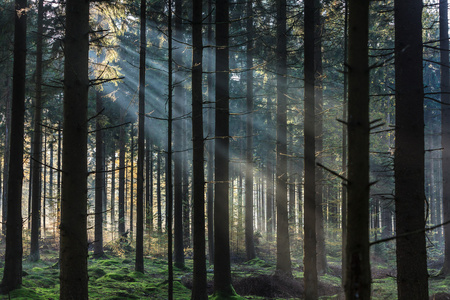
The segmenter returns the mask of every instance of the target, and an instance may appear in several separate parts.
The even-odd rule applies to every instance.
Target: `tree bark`
[[[276,52],[278,57],[277,62],[277,101],[276,142],[276,197],[277,219],[277,261],[276,272],[282,275],[292,276],[290,252],[289,231],[287,204],[287,95],[287,45],[286,14],[286,0],[277,0],[277,48]]]
[[[88,255],[87,230],[87,115],[89,82],[88,75],[89,29],[89,2],[83,1],[67,0],[66,5],[66,20],[64,86],[63,160],[60,238],[60,299],[88,299],[88,283],[87,260]]]
[[[103,243],[103,199],[105,187],[104,185],[105,181],[104,164],[104,155],[103,134],[101,122],[101,112],[103,109],[103,105],[101,97],[100,91],[96,91],[96,108],[97,112],[96,123],[96,149],[95,160],[96,164],[95,183],[95,219],[94,242],[94,251],[93,255],[96,259],[104,256]]]
[[[370,299],[370,286],[371,282],[369,248],[369,194],[370,190],[369,177],[369,70],[368,62],[369,0],[348,0],[349,18],[348,70],[348,128],[348,174],[347,193],[348,197],[347,220],[346,263],[344,285],[346,299]]]
[[[215,243],[214,266],[214,294],[223,297],[228,297],[235,294],[231,280],[230,252],[229,207],[229,113],[229,5],[229,0],[216,1],[216,87],[215,134],[215,192],[214,215],[214,239]]]
[[[394,163],[396,219],[396,235],[408,235],[396,239],[398,300],[409,299],[428,299],[428,281],[425,230],[425,215],[424,162],[424,115],[423,102],[424,92],[423,88],[422,43],[422,0],[404,1],[397,0],[394,7],[395,27],[395,73],[396,111],[395,150]],[[407,233],[420,231],[418,233],[407,234]]]
[[[204,187],[205,183],[204,176],[204,145],[203,136],[202,85],[202,53],[203,49],[202,38],[202,0],[193,0],[193,24],[192,28],[193,46],[192,77],[192,125],[193,147],[193,228],[194,237],[193,239],[194,253],[194,257],[193,286],[191,299],[207,299],[206,280],[205,231],[205,210]]]
[[[120,239],[123,239],[125,234],[125,131],[122,125],[119,130],[119,176],[118,199],[118,211],[119,209],[118,218],[119,218],[118,223],[118,228]],[[120,118],[122,124],[125,118],[125,112],[124,108],[120,108]]]
[[[0,288],[3,294],[20,287],[22,283],[22,258],[23,254],[22,237],[22,214],[21,210],[22,202],[23,164],[25,100],[26,62],[26,41],[27,15],[26,10],[27,4],[27,0],[15,0],[14,37],[14,53],[13,76],[13,84],[11,114],[11,133],[9,147],[10,156],[9,163],[7,189],[7,203],[6,236],[5,263],[2,282]]]
[[[143,248],[144,242],[144,176],[145,142],[145,87],[146,53],[146,0],[141,0],[140,7],[140,49],[139,80],[139,105],[138,112],[139,110],[138,119],[138,144],[137,179],[136,208],[136,242],[135,265],[135,270],[144,273],[144,252]]]
[[[246,82],[247,86],[246,103],[247,114],[246,133],[247,136],[246,141],[246,160],[245,191],[245,235],[246,255],[247,261],[256,258],[253,231],[254,233],[253,215],[253,157],[252,153],[253,149],[253,46],[253,10],[252,6],[254,1],[248,0],[246,5],[247,15],[247,22],[246,26],[247,34],[247,59],[246,63],[247,73],[247,78]]]
[[[43,0],[39,0],[38,5],[38,10],[36,52],[36,72],[35,99],[34,103],[35,108],[34,121],[33,152],[32,160],[34,160],[31,166],[32,177],[31,202],[31,235],[29,260],[35,262],[40,259],[39,244],[40,235],[41,203],[41,167],[42,135],[41,125],[42,119],[42,61],[43,27]]]
[[[315,0],[305,0],[304,22],[305,26],[304,51],[305,104],[305,108],[304,133],[305,131],[304,144],[304,207],[304,284],[305,288],[304,295],[305,299],[317,299],[318,295],[317,284],[317,255],[316,232],[316,170],[315,160],[316,162],[316,148],[315,140],[316,136],[315,129],[315,70],[314,66],[315,58],[315,28],[316,24],[314,19],[315,11]]]

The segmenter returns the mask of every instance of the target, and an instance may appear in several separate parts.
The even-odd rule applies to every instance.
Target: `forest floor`
[[[106,257],[99,259],[89,258],[89,293],[90,299],[167,299],[168,283],[167,279],[168,269],[167,261],[162,254],[158,255],[145,257],[145,274],[134,271],[134,253],[130,247],[121,248],[116,245],[106,246]],[[293,278],[283,278],[274,275],[275,271],[275,260],[257,258],[247,262],[235,255],[233,259],[232,270],[233,285],[237,293],[245,299],[299,299],[303,293],[303,273],[300,262],[293,259]],[[32,264],[24,257],[23,270],[23,286],[0,299],[59,299],[59,276],[58,251],[53,247],[44,245],[41,251],[41,260]],[[395,261],[388,258],[393,256],[385,251],[382,256],[372,255],[372,299],[396,299]],[[327,274],[319,276],[319,291],[320,299],[343,299],[341,285],[341,263],[338,257],[329,256]],[[430,299],[439,300],[450,300],[450,277],[446,278],[436,276],[442,263],[439,256],[431,256],[429,257],[430,289]],[[188,252],[185,268],[181,269],[174,267],[174,299],[190,299],[192,283],[192,261]],[[208,265],[207,273],[208,277],[208,291],[212,294],[213,270],[213,265]],[[263,252],[259,252],[262,257],[267,256]],[[1,262],[0,267],[3,267],[3,256]]]

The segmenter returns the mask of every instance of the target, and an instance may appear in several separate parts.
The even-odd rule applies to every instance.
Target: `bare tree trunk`
[[[245,234],[246,256],[247,260],[250,260],[256,257],[253,232],[254,232],[253,215],[253,157],[252,153],[253,149],[253,46],[253,7],[252,9],[253,1],[249,0],[247,2],[247,29],[247,60],[246,64],[247,70],[247,93],[246,97],[247,103],[247,116],[246,133],[247,137],[246,146],[246,159],[245,190]]]
[[[347,234],[345,258],[346,263],[344,284],[346,299],[370,299],[370,286],[371,282],[369,248],[369,194],[370,190],[369,177],[369,132],[370,128],[369,119],[369,69],[368,62],[369,0],[348,0],[349,18],[348,71],[349,88],[348,103],[348,182],[347,186],[348,198],[348,213]]]
[[[396,0],[395,5],[395,73],[396,111],[395,120],[396,124],[395,137],[396,144],[394,160],[395,182],[396,228],[396,235],[406,235],[396,239],[398,299],[428,299],[428,286],[427,257],[425,233],[425,207],[424,170],[424,111],[423,102],[424,92],[423,88],[422,43],[422,0],[406,1]]]
[[[20,287],[22,280],[22,258],[23,254],[22,237],[22,214],[21,210],[22,202],[23,164],[24,126],[25,102],[26,59],[26,41],[27,15],[26,10],[27,4],[27,0],[15,0],[14,43],[13,87],[12,97],[11,118],[11,133],[9,147],[10,158],[9,163],[7,189],[7,203],[6,236],[5,263],[2,282],[0,288],[3,294]]]
[[[140,5],[140,50],[139,81],[139,93],[138,136],[138,144],[137,179],[136,206],[136,242],[135,265],[135,270],[144,273],[144,252],[143,248],[144,240],[144,167],[145,145],[145,86],[146,52],[146,0],[141,0]]]
[[[31,214],[31,235],[29,260],[35,262],[40,259],[39,244],[40,235],[41,201],[41,172],[42,130],[40,125],[42,121],[42,61],[43,27],[43,0],[38,1],[38,23],[36,49],[36,83],[35,88],[36,96],[34,104],[35,108],[34,115],[34,125],[32,158],[33,162],[31,171],[32,175],[31,204],[32,211]]]
[[[64,88],[64,120],[63,155],[61,223],[60,228],[61,239],[60,246],[60,299],[88,299],[88,283],[87,260],[88,255],[87,232],[87,126],[88,88],[89,88],[88,69],[89,33],[89,2],[82,1],[66,0],[66,9],[65,65]]]
[[[97,113],[96,124],[96,130],[95,134],[96,138],[96,152],[95,156],[96,160],[95,187],[95,210],[94,251],[93,255],[96,259],[104,256],[103,245],[103,199],[105,187],[104,172],[104,155],[103,147],[104,149],[103,140],[103,132],[101,126],[101,112],[103,109],[103,105],[100,92],[96,90],[96,109]]]
[[[118,217],[119,217],[118,224],[118,228],[119,234],[121,239],[123,239],[125,234],[125,131],[122,125],[119,130],[119,181],[118,194],[119,192],[118,199],[118,208],[119,212]],[[120,108],[120,117],[121,123],[123,123],[125,116],[125,112],[123,108]]]
[[[315,157],[316,147],[315,140],[316,136],[315,131],[315,93],[314,89],[315,75],[314,71],[315,41],[315,22],[314,18],[315,12],[315,0],[305,0],[304,25],[305,23],[304,54],[305,99],[305,111],[304,130],[305,134],[304,139],[304,193],[305,191],[304,214],[304,284],[305,288],[304,295],[305,299],[317,299],[318,295],[317,284],[317,258],[316,229],[316,173]]]
[[[193,0],[193,24],[192,28],[193,46],[192,77],[192,128],[193,150],[193,229],[194,237],[193,241],[194,245],[194,262],[192,299],[208,299],[206,287],[206,280],[205,231],[205,213],[204,209],[205,205],[204,192],[205,179],[204,178],[204,152],[203,131],[202,90],[202,53],[203,49],[202,38],[202,0]]]

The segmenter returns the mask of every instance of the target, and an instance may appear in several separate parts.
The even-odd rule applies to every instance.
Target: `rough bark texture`
[[[19,288],[22,283],[22,258],[23,254],[22,239],[22,216],[21,212],[22,200],[23,168],[24,123],[25,105],[26,56],[26,23],[27,19],[26,10],[27,4],[26,0],[15,0],[15,7],[14,57],[13,72],[13,84],[11,114],[11,132],[9,148],[10,157],[9,164],[9,172],[7,190],[7,203],[6,238],[5,263],[2,282],[0,288],[2,293],[7,293],[12,290]]]
[[[202,0],[193,0],[193,24],[192,28],[193,46],[192,75],[192,124],[193,146],[193,229],[194,262],[192,299],[197,300],[208,299],[207,290],[205,242],[205,210],[204,187],[205,183],[204,178],[204,168],[203,164],[204,160],[203,123],[202,98],[202,52],[203,48],[202,39]]]
[[[369,77],[368,54],[368,34],[369,0],[348,0],[349,16],[348,73],[349,92],[348,99],[348,208],[347,242],[346,247],[346,276],[344,284],[346,299],[370,299],[370,285],[371,281],[369,251],[369,193],[370,189],[369,180]]]
[[[29,260],[35,262],[40,259],[39,242],[40,237],[41,187],[41,171],[42,133],[40,125],[42,121],[42,66],[43,22],[43,0],[38,1],[38,10],[36,52],[36,77],[34,109],[34,118],[33,147],[32,156],[33,164],[30,160],[32,176],[31,176],[30,180],[32,180],[31,199],[31,230],[30,251]]]
[[[425,213],[424,162],[424,128],[422,56],[422,28],[421,24],[422,0],[406,1],[397,0],[394,7],[395,27],[395,71],[396,111],[395,120],[396,124],[395,139],[396,143],[394,160],[395,182],[396,228],[396,233],[399,237],[396,241],[398,298],[402,300],[411,299],[428,299],[428,281],[425,230]]]
[[[305,199],[304,202],[304,284],[305,288],[304,295],[305,299],[317,299],[317,258],[316,235],[316,192],[315,137],[315,97],[314,84],[315,80],[314,57],[315,47],[314,42],[315,38],[314,5],[314,0],[306,0],[305,5],[304,22],[305,26],[304,51],[305,105],[305,114],[304,129],[305,133],[304,160],[304,194]]]
[[[220,296],[226,297],[234,294],[231,281],[230,253],[229,206],[229,50],[228,46],[229,40],[229,0],[216,1],[216,93],[216,105],[215,116],[216,124],[215,131],[216,135],[215,148],[215,192],[214,215],[214,237],[215,243],[214,252],[214,294]]]
[[[144,237],[144,177],[145,143],[145,81],[146,59],[146,0],[141,0],[140,7],[140,54],[139,77],[139,92],[138,137],[138,144],[137,179],[136,208],[136,242],[135,265],[135,270],[139,272],[144,272],[144,255],[143,251]]]
[[[276,147],[276,197],[277,219],[277,262],[276,271],[281,274],[290,276],[292,275],[291,266],[288,219],[287,202],[287,75],[287,53],[286,8],[286,0],[278,0],[277,3],[277,61],[277,90]]]
[[[247,137],[246,142],[246,160],[245,191],[245,234],[246,256],[247,260],[250,260],[256,257],[253,232],[254,231],[253,216],[253,46],[253,8],[252,10],[253,1],[249,0],[247,3],[247,29],[247,57],[246,66],[248,70],[246,83],[247,87],[246,103],[247,107],[247,116],[246,133]]]
[[[449,82],[450,78],[449,73],[449,59],[448,10],[448,0],[440,0],[439,4],[440,40],[441,83],[441,100],[444,104],[441,105],[441,137],[442,155],[443,205],[444,222],[450,221],[450,107]],[[442,275],[446,275],[450,274],[450,225],[444,225],[444,232],[445,247],[444,256],[444,264],[440,272]]]
[[[88,299],[88,283],[87,260],[88,255],[87,230],[87,112],[89,79],[88,78],[89,26],[89,1],[67,0],[66,5],[66,22],[64,80],[64,89],[63,158],[61,214],[60,236],[60,299]]]

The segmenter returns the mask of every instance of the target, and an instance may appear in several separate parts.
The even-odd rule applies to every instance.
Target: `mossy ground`
[[[145,274],[134,271],[134,261],[133,252],[126,252],[119,255],[115,252],[106,252],[107,256],[100,259],[89,258],[89,293],[90,299],[167,299],[168,287],[167,277],[168,269],[167,261],[160,256],[146,256],[145,261]],[[228,299],[232,300],[247,299],[299,299],[303,292],[303,273],[301,260],[293,260],[293,278],[282,278],[275,276],[275,262],[270,258],[259,258],[246,262],[236,257],[232,267],[233,286],[236,292],[232,298],[219,295],[213,295],[213,265],[207,265],[208,285],[208,290],[210,294],[210,300]],[[0,297],[0,299],[59,299],[59,268],[56,250],[41,251],[41,261],[32,263],[24,259],[23,266],[24,272],[22,288]],[[374,255],[372,259],[372,299],[397,299],[395,272],[395,261]],[[320,276],[319,289],[320,299],[342,299],[341,280],[341,264],[338,256],[329,257],[327,274]],[[174,267],[174,299],[190,299],[192,283],[192,260],[187,258],[185,268]],[[437,295],[436,299],[448,299],[444,295],[450,291],[450,278],[431,276],[429,281],[430,295]],[[429,267],[429,274],[438,274],[439,268],[439,262],[432,258]]]

